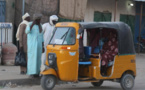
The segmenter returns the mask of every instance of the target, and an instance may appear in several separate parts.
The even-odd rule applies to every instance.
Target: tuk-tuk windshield
[[[51,44],[55,45],[53,44],[58,45],[74,45],[75,43],[75,38],[76,34],[75,36],[76,32],[75,34],[75,29],[71,27],[57,27],[55,30],[53,35],[51,39],[49,44]]]

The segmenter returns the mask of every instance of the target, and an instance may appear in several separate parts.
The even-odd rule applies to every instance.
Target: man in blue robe
[[[43,51],[44,53],[43,42],[44,42],[43,37],[43,32],[41,23],[40,23],[42,15],[40,14],[34,14],[33,17],[34,21],[29,23],[27,26],[26,30],[25,31],[26,35],[27,33],[27,51],[28,49],[27,53],[28,57],[27,72],[28,75],[39,75],[40,73],[41,59],[41,55]]]

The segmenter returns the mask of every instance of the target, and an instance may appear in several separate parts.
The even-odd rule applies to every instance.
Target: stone
[[[14,44],[10,43],[6,44],[4,44],[2,48],[2,63],[5,65],[14,65],[16,53],[17,52],[17,48]]]

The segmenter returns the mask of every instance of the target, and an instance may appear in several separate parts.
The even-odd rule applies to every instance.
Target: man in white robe
[[[59,18],[55,15],[51,15],[53,16],[50,16],[49,21],[50,22],[43,24],[42,28],[43,26],[44,36],[44,45],[45,51],[42,55],[41,59],[42,63],[41,67],[41,71],[43,71],[45,67],[44,64],[45,66],[46,54],[47,50],[46,47],[48,44],[50,40],[53,33],[54,28],[56,23],[57,23],[58,19]]]

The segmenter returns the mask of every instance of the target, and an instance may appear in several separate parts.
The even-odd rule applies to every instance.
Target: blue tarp
[[[6,2],[3,0],[1,1],[0,2],[0,22],[5,22],[5,18],[6,6]]]
[[[134,42],[137,43],[138,42],[137,37],[139,37],[139,33],[140,29],[139,31],[140,27],[139,29],[140,23],[140,19],[141,13],[140,15],[141,10],[140,12],[141,8],[141,3],[143,2],[136,2],[136,14],[135,27],[135,36],[134,34],[135,38],[134,36]],[[145,15],[144,17],[145,11],[145,7],[143,7],[143,11],[142,16],[143,14],[142,18],[141,31],[141,38],[142,36],[145,40]],[[143,3],[143,6],[145,6],[145,3]],[[145,0],[144,0],[144,1],[145,1]]]

